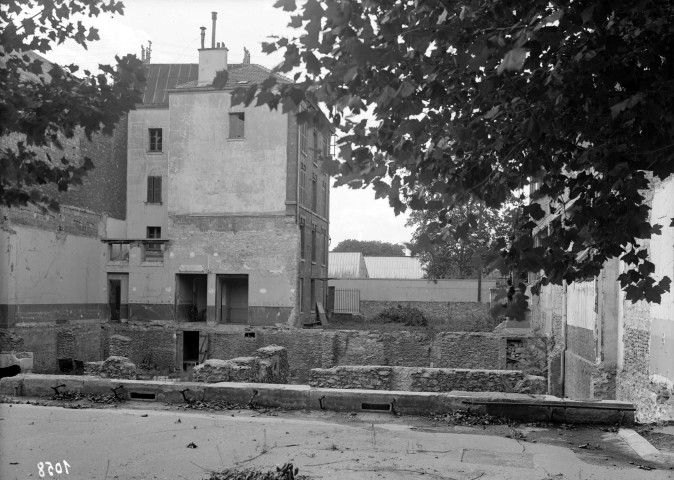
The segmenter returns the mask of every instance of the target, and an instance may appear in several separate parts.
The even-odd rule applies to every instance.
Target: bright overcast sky
[[[90,44],[88,52],[74,44],[62,45],[46,55],[50,60],[63,64],[73,63],[94,71],[99,63],[114,64],[114,56],[133,52],[140,58],[141,46],[152,42],[151,63],[197,63],[200,43],[200,26],[206,26],[206,44],[210,46],[211,32],[211,12],[218,12],[216,42],[224,42],[229,50],[229,61],[236,64],[242,62],[244,46],[251,51],[251,62],[272,68],[282,60],[281,54],[269,55],[261,53],[261,43],[268,40],[268,36],[288,34],[289,13],[272,7],[274,0],[180,0],[127,0],[124,16],[107,16],[86,20],[85,24],[99,27],[101,40]],[[330,224],[331,248],[344,239],[377,240],[394,243],[409,242],[413,230],[404,227],[406,216],[396,217],[386,200],[375,199],[373,190],[354,190],[343,187],[331,189],[331,215]]]

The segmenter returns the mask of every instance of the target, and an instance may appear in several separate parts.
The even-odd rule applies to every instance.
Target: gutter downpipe
[[[561,381],[561,393],[562,398],[565,398],[565,363],[567,347],[567,330],[568,332],[567,323],[567,285],[566,281],[563,281],[563,292],[562,315],[562,336],[563,346],[562,350],[560,371]]]

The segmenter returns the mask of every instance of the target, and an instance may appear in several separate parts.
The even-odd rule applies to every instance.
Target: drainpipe
[[[561,377],[561,394],[562,398],[565,398],[565,359],[567,348],[567,285],[566,281],[563,281],[563,292],[562,315],[562,339],[563,345],[561,357],[560,375]]]

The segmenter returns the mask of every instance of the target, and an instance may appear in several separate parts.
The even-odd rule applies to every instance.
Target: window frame
[[[162,186],[163,180],[161,175],[157,176],[156,175],[152,176],[147,176],[147,190],[146,203],[151,204],[162,204]],[[159,197],[157,200],[157,196]]]
[[[155,153],[163,153],[163,128],[148,128],[149,139],[148,148],[148,152]]]
[[[241,140],[245,139],[246,130],[245,125],[245,112],[229,112],[228,117],[229,125],[228,140]],[[236,136],[239,132],[238,126],[240,125],[240,136]],[[232,120],[236,118],[236,122]]]

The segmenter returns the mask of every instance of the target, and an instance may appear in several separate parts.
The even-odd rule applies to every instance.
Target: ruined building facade
[[[97,168],[85,184],[90,193],[63,198],[61,212],[44,214],[31,207],[4,209],[0,243],[0,349],[34,351],[36,372],[57,372],[64,361],[94,361],[109,355],[109,337],[117,333],[130,339],[130,357],[161,369],[185,369],[208,356],[208,332],[278,325],[298,328],[315,320],[317,304],[326,304],[329,229],[329,179],[320,169],[321,158],[329,154],[331,131],[326,118],[298,124],[296,115],[261,107],[231,106],[232,89],[263,82],[272,72],[251,62],[248,53],[241,64],[228,64],[228,49],[217,44],[199,50],[199,64],[148,64],[148,83],[142,102],[119,127],[114,137],[80,147],[107,150],[91,155]],[[224,88],[212,88],[216,72],[227,69],[228,81]],[[289,81],[277,75],[278,83]]]

